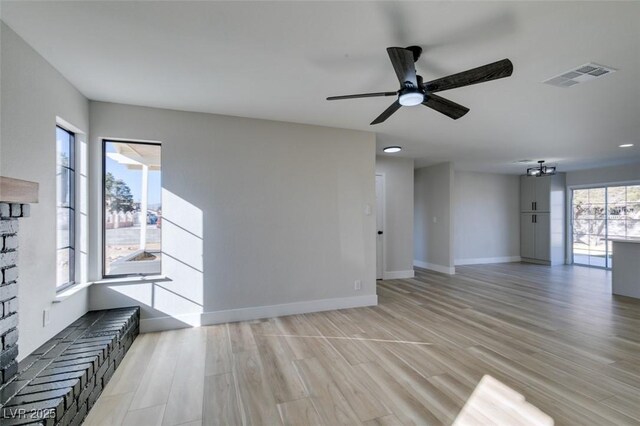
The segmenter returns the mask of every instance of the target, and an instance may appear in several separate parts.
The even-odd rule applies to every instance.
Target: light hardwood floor
[[[612,424],[640,424],[640,301],[610,295],[610,273],[601,270],[567,266],[550,267],[524,264],[504,264],[458,267],[455,277],[420,271],[415,279],[383,281],[378,284],[379,306],[301,315],[140,335],[87,418],[86,425],[105,425],[314,424],[337,425],[452,424],[484,375],[488,375],[525,397],[527,401],[552,417],[557,424],[601,425]],[[484,419],[494,418],[489,410]]]

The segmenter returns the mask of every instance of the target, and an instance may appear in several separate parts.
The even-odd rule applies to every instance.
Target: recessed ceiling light
[[[386,153],[396,153],[401,151],[403,149],[399,146],[389,146],[387,147],[386,147],[382,150]]]
[[[628,143],[626,144],[622,144],[618,146],[621,148],[625,148],[632,147],[635,145],[632,143]]]

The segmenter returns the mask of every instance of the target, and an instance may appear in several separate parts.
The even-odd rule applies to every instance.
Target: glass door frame
[[[611,269],[609,263],[608,225],[608,220],[607,216],[608,212],[608,185],[588,185],[590,186],[570,187],[568,216],[570,225],[569,228],[569,245],[571,252],[571,264],[588,267],[608,270]],[[604,189],[604,227],[605,249],[604,256],[605,266],[594,265],[587,263],[579,263],[575,261],[574,244],[574,191],[579,190],[589,190],[591,189]]]
[[[567,246],[567,256],[571,264],[593,268],[611,270],[612,258],[609,246],[609,226],[608,191],[610,187],[631,186],[640,185],[640,181],[636,180],[632,181],[614,182],[599,184],[588,184],[567,186]],[[580,263],[576,263],[574,260],[575,255],[573,249],[574,225],[573,199],[574,199],[574,190],[602,189],[601,188],[605,190],[604,202],[605,210],[604,218],[605,224],[605,267]]]

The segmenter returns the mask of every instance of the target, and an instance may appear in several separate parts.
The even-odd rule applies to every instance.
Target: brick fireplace
[[[18,235],[20,218],[29,217],[30,203],[37,202],[38,184],[31,182],[3,177],[0,177],[0,350],[0,387],[7,383],[16,375],[18,368],[16,359],[18,354],[18,278]]]

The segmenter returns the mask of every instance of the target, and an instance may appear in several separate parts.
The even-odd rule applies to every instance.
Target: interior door
[[[376,279],[383,279],[384,263],[384,175],[376,175],[376,222],[377,226],[376,245]]]
[[[535,259],[535,232],[534,213],[521,213],[521,231],[520,235],[521,251],[521,257],[526,258]]]
[[[535,231],[535,258],[541,260],[550,261],[551,236],[550,233],[550,217],[549,213],[535,213],[534,219]]]

